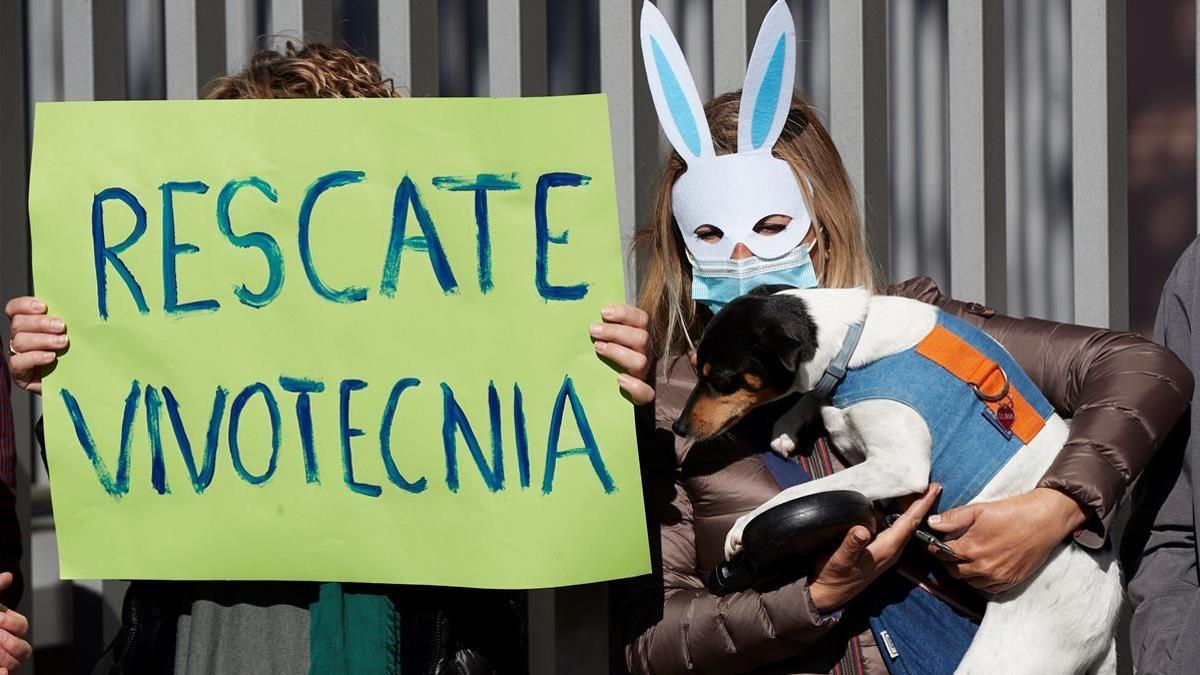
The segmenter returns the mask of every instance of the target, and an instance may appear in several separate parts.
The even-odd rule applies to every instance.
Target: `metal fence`
[[[927,272],[957,297],[982,300],[1007,311],[1123,328],[1128,321],[1124,0],[791,0],[800,42],[797,82],[825,117],[859,195],[868,238],[880,264],[896,279]],[[239,68],[263,35],[306,35],[339,41],[379,59],[386,74],[414,96],[455,95],[522,96],[601,91],[609,96],[621,229],[627,241],[644,214],[663,150],[637,47],[640,0],[0,0],[0,297],[27,293],[30,284],[25,196],[33,101],[194,97],[210,76]],[[607,587],[597,585],[529,593],[531,665],[535,672],[607,672],[612,665]],[[757,27],[772,0],[657,0],[679,35],[703,97],[739,86]],[[118,581],[92,585],[104,602],[58,582],[51,519],[42,515],[32,539],[34,642],[42,650],[70,641],[98,646],[112,633],[123,587]],[[19,506],[28,517],[32,475],[37,511],[44,500],[44,480],[30,434],[36,403],[22,395],[15,400],[23,477]],[[85,634],[102,623],[105,635]]]

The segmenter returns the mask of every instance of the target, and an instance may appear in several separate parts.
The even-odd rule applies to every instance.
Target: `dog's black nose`
[[[685,417],[678,418],[672,426],[672,431],[677,435],[681,437],[686,437],[688,434],[688,425]]]

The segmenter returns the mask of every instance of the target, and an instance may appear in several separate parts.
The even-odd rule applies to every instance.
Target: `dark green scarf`
[[[337,583],[325,583],[320,586],[318,600],[310,604],[310,673],[324,675],[330,673],[376,673],[388,675],[399,675],[399,631],[400,617],[389,596]]]

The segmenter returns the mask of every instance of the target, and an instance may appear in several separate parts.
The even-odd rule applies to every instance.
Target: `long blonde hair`
[[[822,287],[857,287],[876,288],[876,270],[867,250],[850,180],[830,136],[805,99],[795,93],[783,131],[773,149],[773,155],[788,162],[798,179],[808,202],[817,234],[813,246],[813,262]],[[698,337],[703,322],[691,297],[691,270],[680,233],[672,214],[671,189],[687,168],[679,153],[671,152],[656,192],[649,222],[636,233],[635,248],[644,265],[645,278],[638,305],[650,315],[650,330],[656,356],[661,359],[687,352],[685,332]],[[740,90],[721,95],[704,106],[717,155],[736,153]]]

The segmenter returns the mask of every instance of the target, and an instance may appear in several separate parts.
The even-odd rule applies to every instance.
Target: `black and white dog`
[[[763,287],[730,303],[709,324],[694,356],[699,380],[674,430],[702,440],[728,429],[755,407],[790,394],[812,392],[840,351],[852,325],[861,324],[861,335],[847,365],[851,370],[914,347],[936,328],[938,309],[915,300],[871,295],[863,289],[786,289]],[[1115,629],[1122,596],[1120,572],[1110,551],[1087,551],[1066,543],[1053,550],[1044,566],[1018,587],[991,597],[980,628],[957,673],[1051,673],[1116,672]],[[850,466],[843,471],[787,489],[737,521],[726,537],[726,555],[739,551],[743,529],[751,519],[778,504],[810,494],[836,490],[855,490],[876,501],[922,492],[930,482],[932,435],[925,418],[909,406],[887,398],[863,400],[839,409],[825,399],[816,403],[831,439]],[[990,501],[1032,491],[1068,438],[1068,425],[1057,414],[1052,415],[971,501]],[[803,422],[804,404],[794,407],[776,424],[772,448],[785,454],[795,447],[792,434]]]

